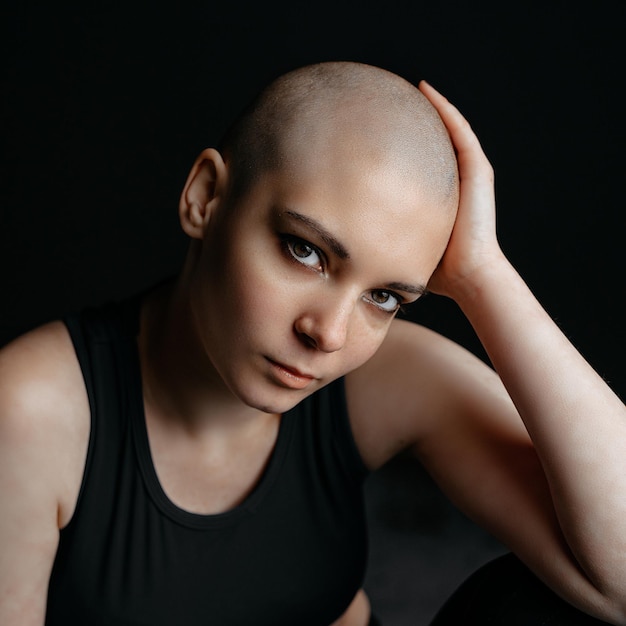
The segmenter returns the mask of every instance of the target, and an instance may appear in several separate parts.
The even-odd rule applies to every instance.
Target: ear
[[[224,197],[227,187],[227,168],[221,154],[213,148],[209,148],[201,152],[191,169],[181,195],[179,206],[179,216],[182,228],[186,234],[195,239],[203,239],[206,227],[215,208]]]

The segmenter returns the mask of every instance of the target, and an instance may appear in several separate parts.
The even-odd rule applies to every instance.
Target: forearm
[[[624,405],[565,337],[536,300],[515,270],[503,258],[483,268],[457,287],[454,297],[476,331],[516,406],[532,438],[548,479],[555,508],[563,534],[580,566],[593,584],[604,594],[624,601],[626,594],[626,413]]]

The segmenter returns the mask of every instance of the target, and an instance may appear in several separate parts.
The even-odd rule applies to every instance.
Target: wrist
[[[470,270],[466,271],[455,280],[449,282],[445,295],[453,299],[461,308],[483,298],[486,294],[495,293],[502,293],[506,291],[516,282],[522,280],[505,255],[499,252],[483,259]]]

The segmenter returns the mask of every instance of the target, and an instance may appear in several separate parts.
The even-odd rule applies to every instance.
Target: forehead
[[[376,154],[364,155],[353,154],[353,146],[344,146],[344,149],[318,159],[295,160],[282,169],[261,177],[259,192],[265,196],[265,204],[279,213],[291,210],[315,220],[344,245],[354,262],[373,264],[378,263],[381,272],[389,273],[392,268],[404,279],[427,281],[442,255],[450,235],[454,219],[453,211],[415,179]]]

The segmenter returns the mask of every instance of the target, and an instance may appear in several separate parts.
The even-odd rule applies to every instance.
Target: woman
[[[400,451],[412,450],[456,505],[495,534],[582,619],[585,613],[615,624],[626,624],[626,514],[626,425],[624,406],[557,329],[500,250],[495,233],[493,174],[475,136],[458,111],[425,82],[418,89],[393,74],[367,65],[340,62],[308,66],[279,77],[242,113],[219,147],[200,153],[181,195],[179,220],[191,243],[181,274],[132,299],[38,328],[4,348],[0,362],[0,488],[4,505],[0,525],[1,624],[314,624],[365,625],[372,618],[362,585],[366,551],[361,485],[366,476]],[[474,326],[498,374],[440,334],[393,317],[399,307],[417,300],[427,289],[454,299]],[[547,605],[532,608],[536,624]]]

